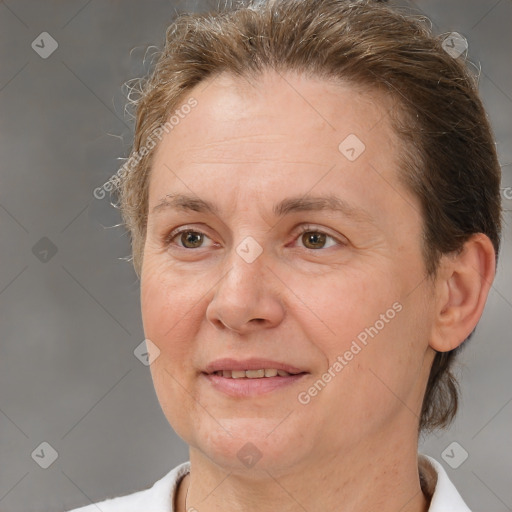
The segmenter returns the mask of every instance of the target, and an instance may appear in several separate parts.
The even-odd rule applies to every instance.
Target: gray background
[[[130,250],[125,230],[119,224],[119,212],[109,204],[109,198],[96,200],[91,192],[113,175],[129,152],[133,125],[124,112],[125,100],[122,83],[145,73],[149,65],[142,60],[149,44],[160,45],[175,10],[203,10],[208,4],[200,2],[88,0],[58,1],[0,1],[0,103],[1,107],[0,212],[1,261],[0,272],[0,512],[60,511],[148,487],[177,464],[188,459],[186,446],[173,432],[160,409],[147,367],[134,356],[134,350],[144,339],[140,314],[138,279],[126,259]],[[497,512],[512,510],[510,425],[512,420],[511,351],[512,312],[511,259],[511,201],[512,69],[510,64],[512,0],[426,0],[408,4],[431,17],[436,33],[456,31],[468,38],[470,60],[481,67],[480,89],[495,130],[503,175],[505,218],[503,249],[498,274],[476,335],[462,355],[460,370],[463,394],[462,409],[452,429],[422,441],[422,451],[440,460],[473,511]],[[454,440],[469,453],[467,461],[453,470],[440,455]],[[43,60],[30,45],[45,30],[59,43],[55,53]],[[59,456],[47,470],[35,463],[47,461],[51,451],[40,444],[48,442]],[[456,446],[456,458],[464,453]]]

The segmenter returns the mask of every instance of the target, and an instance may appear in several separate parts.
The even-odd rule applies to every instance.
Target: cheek
[[[341,267],[323,275],[313,277],[290,273],[283,274],[282,279],[294,293],[289,298],[294,302],[289,315],[301,325],[307,339],[318,346],[325,354],[330,362],[350,348],[351,342],[359,336],[364,342],[365,329],[373,325],[380,319],[380,315],[391,309],[389,316],[394,315],[393,305],[400,297],[399,289],[390,277],[390,271],[374,267],[364,270],[355,268]]]
[[[162,341],[173,339],[176,333],[183,329],[185,325],[190,325],[189,315],[194,315],[194,306],[198,300],[194,279],[190,279],[190,276],[182,277],[179,273],[153,265],[149,262],[142,275],[141,282],[141,308],[144,331],[148,338]]]
[[[183,372],[191,370],[189,363],[192,359],[193,341],[196,335],[191,329],[196,329],[200,322],[193,316],[198,314],[194,306],[198,300],[194,293],[189,292],[195,288],[189,281],[185,282],[175,275],[169,272],[165,275],[158,272],[146,272],[141,279],[141,307],[144,335],[148,339],[158,347],[159,353],[150,366],[156,392],[165,412],[171,411],[173,407],[167,407],[178,399],[182,402],[184,391],[182,386],[187,385],[188,376]]]
[[[342,368],[336,375],[326,393],[324,406],[330,402],[330,410],[335,411],[336,420],[333,425],[336,429],[341,425],[351,428],[364,425],[360,432],[378,432],[399,418],[403,418],[403,424],[417,422],[420,411],[421,398],[424,391],[423,384],[428,376],[425,372],[426,322],[418,316],[417,307],[411,300],[403,299],[399,303],[400,312],[390,308],[388,315],[383,309],[386,321],[379,318],[381,310],[375,310],[378,315],[361,328],[358,333],[344,340],[346,352],[342,354],[342,363],[337,368]],[[336,360],[334,352],[331,361]]]
[[[313,283],[308,279],[302,280],[289,276],[290,287],[307,307],[304,313],[296,316],[305,334],[323,353],[323,367],[318,369],[318,380],[311,383],[312,387],[304,389],[299,402],[319,417],[327,410],[332,419],[329,423],[334,430],[345,427],[347,432],[357,428],[362,433],[367,428],[371,430],[379,428],[385,420],[403,408],[402,399],[407,403],[409,389],[414,386],[422,358],[420,341],[422,325],[411,320],[411,315],[418,307],[403,297],[399,280],[394,278],[391,271],[374,268],[369,272],[347,271],[315,278]]]

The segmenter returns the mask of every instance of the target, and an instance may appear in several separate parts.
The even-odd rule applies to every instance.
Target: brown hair
[[[181,13],[168,28],[164,47],[151,74],[139,83],[138,96],[133,102],[136,108],[136,126],[131,158],[135,165],[118,183],[117,190],[124,222],[131,234],[134,267],[140,277],[148,214],[148,184],[154,149],[146,150],[153,134],[166,122],[194,86],[207,78],[225,72],[244,77],[255,78],[265,70],[293,71],[328,80],[337,80],[384,91],[393,98],[400,107],[389,114],[393,126],[404,144],[399,177],[420,200],[424,224],[422,244],[427,276],[435,277],[441,254],[459,251],[472,234],[483,233],[491,239],[498,257],[501,230],[500,169],[490,126],[478,95],[476,80],[466,67],[463,57],[453,58],[443,48],[441,38],[432,35],[422,19],[401,13],[379,2],[332,0],[255,0],[232,5],[214,13]],[[451,371],[452,363],[457,350],[436,354],[426,389],[419,426],[422,431],[447,426],[456,414],[458,399],[457,381]]]

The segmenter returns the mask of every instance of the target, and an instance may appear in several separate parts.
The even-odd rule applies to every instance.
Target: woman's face
[[[418,416],[432,357],[428,344],[432,310],[420,245],[422,224],[419,203],[397,180],[400,146],[391,129],[387,113],[393,104],[384,96],[288,74],[283,76],[269,72],[253,86],[225,74],[200,84],[190,93],[198,105],[181,111],[179,122],[162,140],[155,155],[150,181],[148,224],[141,280],[142,313],[145,335],[160,352],[150,367],[157,395],[169,423],[191,448],[226,468],[241,469],[257,463],[257,468],[281,471],[367,448],[383,436],[410,439],[417,435]],[[237,380],[229,370],[239,369],[268,369],[267,377],[255,372]],[[311,199],[327,197],[338,198],[340,209],[312,208],[330,202]],[[280,367],[302,374],[272,376]],[[189,196],[196,202],[176,201],[178,194]],[[227,370],[225,376],[208,374],[215,369]],[[201,202],[208,202],[215,210],[206,210]],[[166,196],[168,204],[154,210]]]

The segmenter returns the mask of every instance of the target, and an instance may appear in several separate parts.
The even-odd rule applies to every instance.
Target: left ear
[[[430,344],[433,349],[439,352],[444,352],[452,350],[459,346],[469,335],[474,329],[482,314],[496,271],[495,252],[493,244],[486,235],[479,233],[471,236],[464,245],[460,253],[447,254],[442,256],[436,282],[436,300]]]

